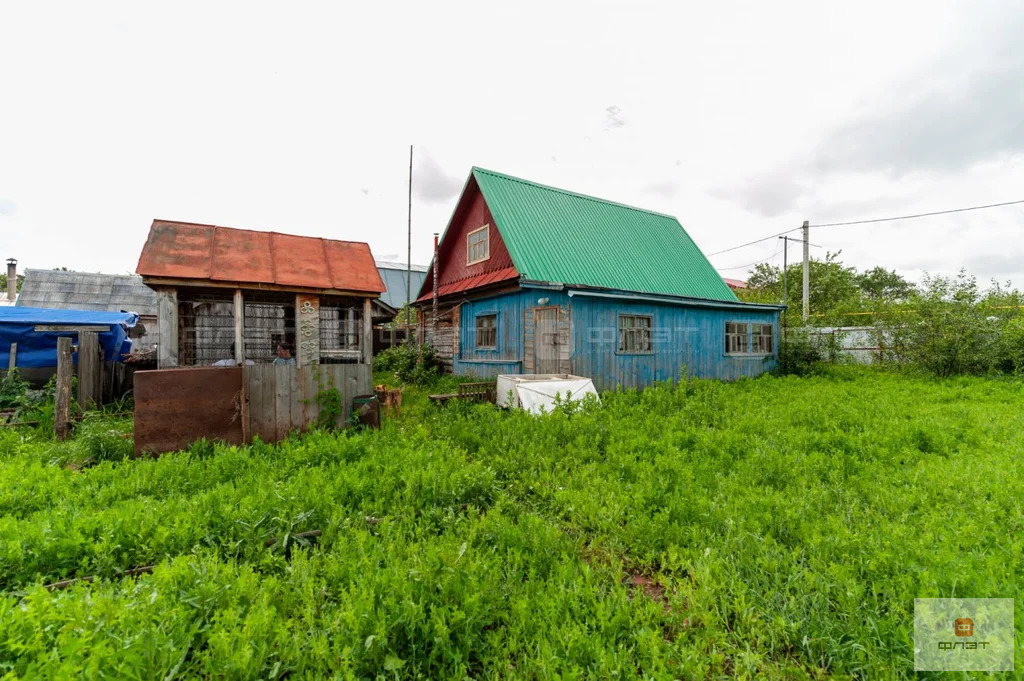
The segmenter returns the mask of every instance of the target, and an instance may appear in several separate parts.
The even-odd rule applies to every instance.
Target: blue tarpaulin
[[[120,361],[123,355],[130,352],[131,342],[128,338],[128,329],[136,325],[138,318],[136,313],[36,308],[15,306],[0,306],[0,369],[6,369],[9,365],[10,345],[17,342],[16,365],[21,368],[36,368],[55,367],[57,363],[57,338],[67,335],[77,341],[78,331],[97,330],[105,361]]]

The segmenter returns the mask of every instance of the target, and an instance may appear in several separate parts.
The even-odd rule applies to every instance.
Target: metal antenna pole
[[[408,208],[408,225],[407,258],[406,303],[404,311],[405,315],[405,341],[407,344],[410,340],[411,292],[411,218],[413,163],[413,145],[410,145],[409,156]]]

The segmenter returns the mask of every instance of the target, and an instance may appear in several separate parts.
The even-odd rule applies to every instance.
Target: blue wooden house
[[[431,342],[455,373],[487,377],[503,374],[568,373],[591,378],[598,389],[646,386],[656,381],[677,380],[685,375],[729,380],[763,373],[777,366],[781,306],[741,303],[675,218],[473,167],[415,302],[428,322],[422,326],[421,339]],[[431,328],[435,267],[437,271],[438,320]]]

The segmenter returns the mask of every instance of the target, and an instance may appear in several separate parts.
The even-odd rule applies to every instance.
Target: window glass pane
[[[620,315],[618,319],[619,326],[618,340],[618,351],[623,352],[651,352],[651,317],[635,315]]]
[[[476,317],[476,346],[479,348],[492,348],[496,346],[496,315],[481,315]]]

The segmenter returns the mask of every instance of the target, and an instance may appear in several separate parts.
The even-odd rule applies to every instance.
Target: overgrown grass
[[[345,678],[912,678],[913,598],[943,596],[1016,597],[1024,567],[1024,389],[1019,381],[965,378],[938,380],[845,369],[814,377],[768,377],[729,384],[698,381],[602,396],[602,405],[537,417],[483,405],[428,405],[426,394],[444,389],[407,387],[401,416],[375,432],[307,434],[274,446],[203,446],[155,460],[123,460],[116,454],[78,472],[50,464],[43,443],[0,435],[0,600],[0,671],[26,678],[80,675],[116,677]],[[311,547],[267,548],[266,539],[311,529],[324,530]],[[105,578],[51,593],[40,585],[60,579],[97,574]],[[118,579],[125,568],[156,563],[153,575]]]

